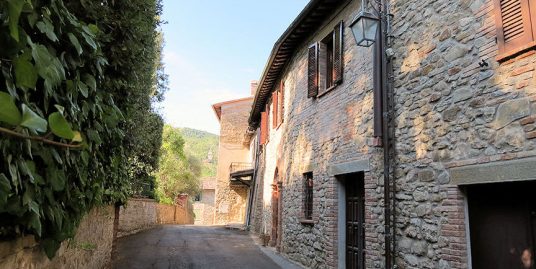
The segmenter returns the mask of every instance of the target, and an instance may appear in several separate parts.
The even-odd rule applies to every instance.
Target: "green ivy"
[[[82,217],[95,205],[106,203],[124,203],[131,192],[129,168],[132,155],[131,136],[138,133],[132,131],[129,122],[136,121],[145,122],[148,128],[152,128],[157,138],[146,143],[158,149],[161,130],[161,118],[155,122],[144,121],[149,115],[156,115],[151,106],[157,82],[155,76],[158,60],[158,47],[155,43],[158,11],[156,1],[143,1],[148,7],[139,15],[149,17],[146,28],[117,28],[122,10],[98,0],[85,12],[86,1],[36,0],[8,0],[0,2],[0,152],[0,239],[7,239],[33,233],[49,257],[53,257],[61,242],[73,236]],[[152,52],[144,58],[143,66],[135,76],[143,82],[134,82],[146,88],[132,87],[131,75],[125,76],[132,62],[119,62],[114,54],[119,51],[127,60],[139,57],[138,52],[129,50],[120,40],[132,42],[137,31],[149,37],[146,41]],[[145,161],[154,169],[159,155],[157,150]],[[118,1],[127,2],[137,9],[136,2]],[[99,9],[107,11],[98,14]],[[137,98],[128,98],[134,94]]]

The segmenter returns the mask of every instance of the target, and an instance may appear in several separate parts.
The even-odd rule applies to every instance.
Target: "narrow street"
[[[226,268],[252,268],[261,269],[282,268],[271,259],[265,255],[253,241],[247,232],[231,230],[221,227],[164,225],[133,235],[118,239],[117,253],[113,259],[112,269],[163,268],[169,269],[180,268],[197,269]]]

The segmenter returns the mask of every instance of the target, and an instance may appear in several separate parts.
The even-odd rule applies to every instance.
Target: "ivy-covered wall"
[[[0,3],[0,240],[9,240],[26,235],[32,234],[51,258],[65,239],[73,237],[83,215],[96,205],[122,203],[134,192],[140,192],[143,186],[153,186],[151,175],[158,162],[158,151],[161,143],[162,119],[152,106],[161,99],[166,86],[166,79],[160,59],[162,40],[157,31],[161,7],[158,0],[104,1],[75,0],[71,1],[51,0],[7,0]]]

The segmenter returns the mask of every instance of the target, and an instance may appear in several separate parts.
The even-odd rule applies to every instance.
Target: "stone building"
[[[533,194],[536,184],[536,39],[536,2],[527,0],[391,0],[389,9],[392,16],[389,46],[393,55],[388,61],[390,84],[386,92],[377,91],[376,79],[375,47],[358,47],[348,26],[359,11],[361,1],[312,0],[276,42],[258,86],[249,115],[249,141],[254,163],[253,196],[249,222],[251,230],[266,237],[284,255],[310,268],[387,268],[386,253],[396,268],[534,268],[536,198]],[[379,129],[381,113],[377,96],[382,94],[388,95],[387,134]],[[384,158],[389,159],[388,176],[391,188],[384,190]],[[389,136],[392,149],[385,157],[380,137]],[[394,223],[386,227],[387,219]],[[386,237],[393,243],[386,245]]]
[[[249,195],[249,186],[251,179],[252,172],[250,151],[247,143],[245,134],[248,127],[248,123],[247,119],[252,103],[253,97],[248,97],[214,104],[213,108],[220,123],[221,128],[219,142],[217,171],[215,197],[215,215],[213,224],[219,225],[224,224],[245,224],[247,209],[247,203]]]
[[[213,225],[215,216],[215,200],[216,178],[205,178],[201,180],[201,193],[195,197],[195,201],[193,205],[194,209],[195,217],[194,225]]]

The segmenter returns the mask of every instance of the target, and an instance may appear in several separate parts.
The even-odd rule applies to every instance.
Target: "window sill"
[[[536,41],[533,41],[521,47],[504,52],[500,54],[496,57],[496,60],[501,63],[514,57],[533,49],[536,49]]]
[[[315,224],[314,220],[310,219],[300,219],[299,222],[303,225],[311,225],[311,226]]]
[[[336,84],[332,86],[323,91],[316,96],[318,98],[319,98],[325,95],[330,92],[338,86],[340,84]]]

